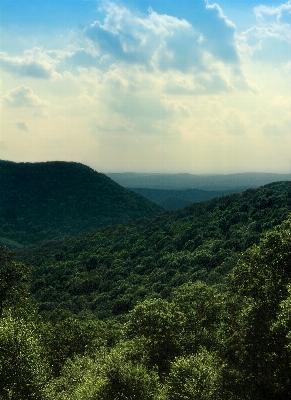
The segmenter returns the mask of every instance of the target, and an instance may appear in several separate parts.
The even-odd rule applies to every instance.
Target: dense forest
[[[8,250],[4,245],[0,249],[0,399],[57,400],[245,400],[288,399],[291,395],[291,182],[275,182],[262,187],[191,205],[181,210],[158,213],[154,216],[105,227],[75,236],[58,237]]]
[[[105,226],[126,222],[134,219],[153,216],[164,210],[156,204],[135,193],[122,187],[105,175],[97,172],[85,165],[73,162],[14,163],[0,160],[0,244],[13,248],[43,240],[65,235],[70,236],[75,235]]]
[[[24,247],[19,253],[22,262],[34,266],[31,291],[38,303],[42,314],[61,313],[65,312],[76,314],[89,311],[101,318],[121,315],[131,309],[135,304],[149,296],[167,298],[173,289],[190,281],[202,280],[210,284],[219,284],[245,250],[253,244],[257,244],[266,232],[282,222],[291,211],[291,182],[278,182],[259,188],[193,205],[181,210],[163,213],[155,217],[99,230],[77,238],[65,239],[58,239]]]
[[[87,400],[132,399],[180,400],[189,399],[290,399],[291,390],[290,373],[291,320],[290,316],[291,296],[291,221],[290,217],[280,225],[267,233],[261,241],[244,252],[220,285],[211,285],[201,281],[189,282],[174,289],[167,299],[156,296],[137,303],[129,312],[124,314],[122,321],[113,318],[102,320],[87,315],[60,317],[56,315],[44,320],[37,312],[36,305],[29,294],[29,268],[17,261],[13,261],[12,256],[5,248],[1,248],[1,286],[0,353],[1,359],[0,378],[1,384],[0,393],[1,399],[83,399]]]

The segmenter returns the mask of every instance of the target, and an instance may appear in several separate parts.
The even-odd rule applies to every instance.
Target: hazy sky
[[[101,172],[164,172],[225,173],[255,171],[270,172],[291,172],[291,1],[262,0],[263,4],[254,0],[219,0],[215,3],[202,0],[135,0],[113,1],[79,0],[0,0],[0,78],[1,114],[0,159],[16,161],[62,160],[82,162]]]

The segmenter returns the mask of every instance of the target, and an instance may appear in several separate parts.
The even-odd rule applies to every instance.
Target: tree
[[[59,375],[60,372],[67,359],[73,358],[77,355],[89,354],[93,351],[106,344],[107,336],[106,328],[104,323],[100,321],[95,321],[91,320],[85,321],[70,317],[61,321],[41,323],[40,328],[42,342],[46,349],[48,358],[52,367],[55,376]]]
[[[223,375],[222,371],[224,366],[215,353],[208,352],[205,348],[201,348],[197,354],[187,357],[182,357],[178,358],[172,363],[170,372],[165,384],[166,392],[165,398],[168,400],[222,400],[229,397],[224,394],[223,387]]]
[[[173,296],[173,302],[177,308],[185,317],[185,321],[183,333],[183,342],[181,342],[184,348],[185,354],[195,353],[199,347],[203,346],[208,349],[214,349],[217,345],[216,332],[220,323],[224,299],[222,294],[214,287],[209,286],[205,283],[200,281],[183,285],[174,292]]]
[[[0,399],[6,399],[21,400],[25,399],[30,400],[35,400],[42,399],[42,389],[50,374],[48,364],[44,357],[44,353],[37,334],[35,324],[22,318],[14,317],[8,313],[0,319]]]
[[[30,274],[30,268],[23,264],[22,263],[13,261],[13,253],[11,252],[5,247],[0,247],[0,314],[2,313],[4,308],[14,309],[14,313],[27,312],[29,307],[29,296]]]
[[[49,383],[46,388],[45,392],[49,400],[119,400],[134,400],[138,399],[147,400],[154,400],[156,394],[159,390],[159,386],[157,373],[153,371],[148,371],[144,365],[133,362],[128,359],[119,347],[114,348],[110,353],[104,349],[97,352],[93,358],[86,356],[77,356],[73,360],[69,359],[65,364],[60,376]]]
[[[181,343],[181,339],[185,317],[177,308],[174,304],[161,299],[150,299],[138,304],[128,315],[128,319],[125,325],[125,338],[130,339],[139,337],[144,339],[142,343],[148,355],[148,367],[157,367],[160,374],[168,373],[170,362],[176,356],[180,355],[182,350]]]
[[[288,294],[287,287],[291,280],[291,217],[275,229],[268,233],[258,246],[254,246],[245,253],[227,278],[227,285],[229,294],[240,299],[240,307],[236,307],[235,314],[228,315],[229,328],[226,355],[229,367],[239,371],[239,386],[244,398],[257,399],[273,398],[282,399],[290,397],[291,393],[290,370],[290,361],[286,346],[286,337],[275,329],[277,317],[281,315],[281,323],[287,314],[282,313],[282,306],[290,304],[286,301]]]

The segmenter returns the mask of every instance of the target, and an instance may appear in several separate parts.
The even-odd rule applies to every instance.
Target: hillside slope
[[[30,303],[29,288],[29,268],[13,259],[7,249],[0,247],[0,354],[2,368],[0,372],[0,399],[12,398],[37,400],[107,400],[111,399],[176,400],[194,399],[209,400],[281,400],[290,399],[291,391],[290,370],[291,330],[291,214],[282,224],[267,232],[258,245],[251,246],[240,257],[224,280],[222,285],[208,285],[200,281],[185,284],[173,290],[168,299],[150,298],[138,304],[124,316],[121,324],[116,318],[105,321],[98,320],[95,313],[76,316],[70,316],[60,307],[50,320],[44,320]],[[78,282],[80,273],[80,258],[75,265],[74,278]],[[46,296],[51,295],[53,287],[46,287]],[[47,271],[52,274],[59,266]],[[68,293],[69,300],[73,303],[73,296]]]
[[[101,174],[82,164],[70,162],[17,163],[6,161],[0,161],[0,239],[0,244],[16,245],[15,241],[21,244],[33,243],[39,240],[49,239],[64,235],[75,235],[105,226],[121,223],[140,218],[153,216],[161,212],[162,208],[138,195],[120,186],[105,175]]]
[[[149,297],[160,297],[167,298],[175,287],[190,281],[202,280],[208,283],[221,283],[225,274],[229,272],[248,247],[259,242],[260,238],[269,230],[283,221],[291,211],[291,182],[277,182],[263,187],[192,205],[182,210],[163,213],[153,219],[143,220],[105,229],[70,240],[57,240],[43,243],[37,246],[30,246],[22,250],[20,257],[26,264],[34,266],[32,292],[39,303],[41,312],[49,314],[58,310],[75,313],[92,311],[94,315],[102,318],[125,313],[139,301]]]

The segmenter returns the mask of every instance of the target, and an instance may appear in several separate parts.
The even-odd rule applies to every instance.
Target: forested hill
[[[167,298],[175,287],[190,281],[202,280],[208,283],[219,283],[235,264],[237,260],[246,249],[257,243],[266,232],[282,222],[291,211],[291,182],[277,182],[266,186],[192,205],[182,210],[163,213],[152,219],[139,221],[100,230],[76,239],[46,242],[38,246],[31,246],[22,250],[21,258],[26,264],[34,266],[32,292],[39,303],[41,312],[46,314],[66,312],[77,314],[81,312],[93,312],[95,316],[102,318],[125,313],[139,301],[149,297],[160,297]]]
[[[75,235],[105,226],[121,223],[140,218],[153,216],[161,212],[162,208],[140,196],[122,187],[109,178],[80,163],[66,162],[18,163],[6,161],[0,161],[0,243],[14,248],[19,244],[26,244],[65,235]]]
[[[253,246],[246,250],[225,280],[223,286],[211,286],[199,281],[189,283],[175,289],[169,299],[151,298],[137,304],[124,318],[124,323],[120,324],[116,319],[105,321],[96,320],[96,315],[85,313],[81,318],[65,316],[63,312],[55,315],[45,322],[32,306],[29,294],[29,270],[24,264],[13,261],[7,249],[0,247],[0,361],[0,399],[55,400],[184,400],[188,399],[213,400],[285,400],[291,398],[290,364],[291,346],[291,272],[290,267],[291,245],[291,215],[282,224],[267,233],[258,246]],[[77,282],[81,272],[76,268],[75,277]],[[52,295],[51,288],[47,288],[47,295]],[[67,298],[73,304],[72,295]]]
[[[78,238],[60,239],[23,247],[17,257],[0,245],[0,399],[55,400],[184,400],[188,399],[215,400],[285,400],[291,397],[291,182],[278,182],[264,187],[190,206],[177,212],[165,212],[154,218],[141,220],[92,232]]]

